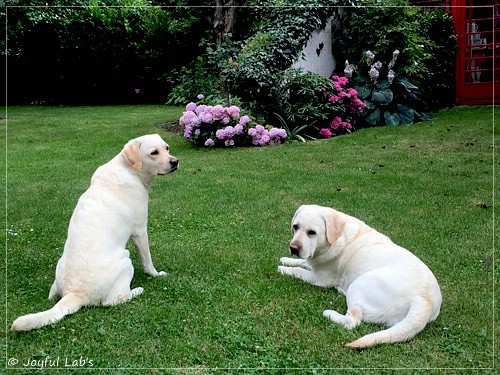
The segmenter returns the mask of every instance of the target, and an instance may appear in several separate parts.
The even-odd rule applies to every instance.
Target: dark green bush
[[[412,123],[430,119],[430,117],[419,110],[422,106],[420,99],[420,92],[417,86],[413,85],[407,78],[402,75],[397,73],[399,66],[398,62],[399,50],[395,50],[390,61],[380,61],[379,56],[370,51],[364,51],[365,60],[354,70],[354,86],[359,95],[359,98],[363,100],[366,106],[362,114],[363,119],[362,126],[390,125],[410,124]],[[349,77],[352,74],[348,72]]]
[[[44,0],[18,0],[15,5],[27,5],[23,7],[9,7],[7,21],[8,100],[10,104],[31,102],[58,104],[98,104],[158,102],[165,102],[169,89],[168,73],[185,65],[200,53],[198,42],[204,34],[201,30],[200,20],[190,16],[190,11],[152,6],[148,0],[54,0],[49,7]]]
[[[421,14],[419,18],[419,23],[426,38],[433,41],[434,45],[430,47],[428,52],[431,56],[426,63],[428,70],[428,74],[421,84],[422,95],[430,110],[437,110],[441,108],[453,105],[455,97],[455,58],[457,47],[454,29],[453,17],[449,14],[440,9],[433,11]]]
[[[312,0],[287,0],[281,1],[278,8],[271,8],[265,22],[261,24],[258,31],[242,45],[241,51],[233,59],[233,66],[229,73],[232,81],[232,90],[243,100],[251,105],[253,111],[263,114],[270,113],[278,104],[279,99],[274,95],[273,91],[277,83],[278,76],[294,62],[313,31],[319,27],[324,27],[328,18],[332,16],[337,10],[336,6],[345,4],[344,0],[330,0],[326,1]]]
[[[452,17],[440,10],[424,13],[417,7],[410,7],[407,0],[387,0],[382,7],[377,0],[362,0],[359,7],[348,8],[343,21],[342,32],[345,45],[344,52],[346,59],[361,69],[366,65],[364,52],[370,50],[377,56],[377,60],[388,63],[392,58],[393,51],[398,49],[401,53],[398,58],[397,75],[404,77],[420,89],[422,103],[414,103],[420,111],[426,107],[434,109],[450,105],[450,93],[454,91],[454,83],[455,39]]]

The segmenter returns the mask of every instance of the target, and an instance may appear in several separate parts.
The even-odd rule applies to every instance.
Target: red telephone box
[[[500,0],[448,0],[447,4],[454,19],[458,48],[456,64],[456,104],[493,104],[500,99]]]

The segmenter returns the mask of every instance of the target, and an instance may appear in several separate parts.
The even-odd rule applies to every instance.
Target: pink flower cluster
[[[327,96],[330,103],[335,104],[335,112],[343,114],[348,118],[360,114],[367,105],[362,100],[358,98],[358,92],[353,88],[347,88],[346,86],[349,81],[347,77],[341,77],[334,75],[331,79],[331,92],[325,88],[321,89]],[[328,138],[332,137],[335,131],[349,131],[353,128],[351,123],[346,118],[345,122],[340,116],[336,116],[330,123],[330,128],[322,128],[319,132],[321,136]]]
[[[178,123],[184,128],[184,137],[196,144],[203,145],[206,147],[213,147],[217,145],[223,145],[227,147],[246,144],[261,145],[269,145],[281,143],[287,136],[286,131],[282,129],[273,128],[268,131],[261,125],[250,127],[251,118],[246,115],[240,116],[240,108],[236,106],[223,107],[222,105],[211,106],[192,102],[187,105]],[[204,98],[202,94],[198,95],[199,100]]]
[[[216,137],[221,140],[224,140],[225,146],[234,146],[234,141],[233,137],[236,135],[240,135],[244,133],[244,128],[240,121],[236,126],[227,126],[226,128],[220,129],[216,131]]]
[[[252,138],[252,144],[257,146],[268,145],[274,145],[279,144],[287,137],[287,133],[284,129],[274,128],[274,127],[268,130],[261,125],[256,125],[255,128],[249,128],[248,133]]]
[[[337,116],[331,121],[330,125],[331,129],[336,130],[341,130],[343,129],[349,131],[352,129],[352,125],[348,122],[344,122],[341,118]],[[324,128],[320,130],[320,134],[326,138],[329,138],[333,136],[333,132],[327,128]]]
[[[343,104],[347,106],[351,114],[360,113],[367,106],[362,100],[358,98],[358,92],[353,88],[345,88],[348,82],[348,78],[335,75],[331,78],[332,87],[335,92],[329,96],[329,102],[335,103],[342,99]]]
[[[203,124],[212,124],[219,123],[223,125],[228,125],[233,120],[238,120],[242,130],[245,124],[249,122],[248,116],[243,116],[240,120],[240,110],[237,106],[223,107],[222,105],[210,106],[202,104],[198,105],[193,102],[186,105],[186,110],[181,117],[179,121],[179,124],[184,127],[184,137],[190,139],[201,134],[201,128]]]

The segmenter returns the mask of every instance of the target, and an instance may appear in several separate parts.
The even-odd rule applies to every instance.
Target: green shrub
[[[408,0],[387,0],[382,7],[377,0],[363,0],[359,2],[362,6],[354,8],[349,8],[343,20],[342,32],[345,43],[345,50],[346,58],[355,64],[364,64],[363,52],[371,48],[377,48],[373,50],[380,61],[391,61],[393,50],[399,50],[398,64],[400,72],[413,81],[418,81],[426,76],[428,70],[425,63],[431,56],[428,51],[433,42],[429,40],[421,33],[418,14],[418,8],[408,6]]]
[[[358,67],[365,65],[365,59],[364,52],[371,48],[379,61],[388,62],[392,59],[393,51],[399,50],[398,63],[398,74],[410,81],[420,88],[422,102],[418,103],[418,109],[422,111],[424,104],[434,109],[451,104],[450,95],[453,91],[455,38],[452,17],[440,10],[427,13],[421,13],[419,8],[409,6],[407,0],[388,0],[382,7],[377,0],[361,0],[360,7],[348,8],[343,20],[342,31],[343,35],[345,58]],[[416,89],[406,85],[401,94],[413,97],[416,93]]]
[[[454,27],[453,17],[442,10],[433,11],[421,14],[419,18],[419,22],[422,32],[426,38],[435,42],[429,48],[428,52],[431,56],[426,63],[428,70],[427,78],[420,85],[422,92],[422,96],[431,110],[437,110],[443,107],[452,106],[455,98],[455,53],[457,48]]]
[[[328,18],[332,16],[336,9],[328,6],[335,6],[344,4],[342,0],[330,0],[326,1],[312,0],[288,0],[279,2],[280,7],[272,8],[266,22],[262,23],[256,33],[243,44],[241,50],[233,59],[233,64],[230,74],[234,93],[248,103],[253,111],[261,114],[272,113],[276,108],[280,99],[274,95],[274,89],[282,72],[290,67],[315,29],[324,27]]]
[[[205,57],[200,56],[192,63],[192,67],[182,67],[180,70],[171,72],[169,77],[176,77],[171,80],[173,87],[172,91],[169,94],[167,104],[172,105],[185,105],[185,103],[189,103],[191,99],[202,93],[207,97],[220,97],[220,79],[218,74],[209,68]]]
[[[353,89],[347,87],[348,81],[345,77],[332,76],[331,80],[311,72],[303,73],[301,69],[288,69],[281,76],[274,94],[280,99],[278,112],[273,115],[287,130],[289,138],[302,140],[306,138],[329,137],[352,131],[359,120],[359,114],[365,105],[357,96],[357,92]]]
[[[346,75],[355,74],[354,84],[359,96],[364,102],[366,107],[363,113],[363,118],[364,126],[409,124],[429,119],[431,117],[417,110],[417,108],[421,107],[419,98],[420,94],[418,87],[414,85],[405,77],[397,74],[393,69],[398,61],[399,50],[395,50],[391,59],[389,62],[379,60],[377,55],[370,51],[364,52],[365,62],[360,66],[355,68],[346,62]]]

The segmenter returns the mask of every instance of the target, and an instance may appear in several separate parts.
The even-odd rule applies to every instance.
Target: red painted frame
[[[500,0],[448,0],[447,5],[454,19],[458,50],[456,58],[456,104],[486,104],[493,105],[500,100]]]

